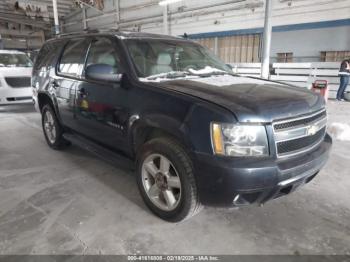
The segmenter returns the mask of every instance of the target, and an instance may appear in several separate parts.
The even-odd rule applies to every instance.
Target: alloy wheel
[[[45,133],[47,137],[51,144],[54,144],[56,140],[56,134],[57,136],[56,130],[55,121],[53,116],[51,112],[49,110],[45,112],[44,117],[44,127]]]
[[[160,154],[152,154],[143,161],[142,167],[142,183],[145,191],[147,195],[151,202],[159,208],[164,211],[171,211],[175,209],[178,205],[181,199],[181,182],[180,177],[174,166],[168,158]]]

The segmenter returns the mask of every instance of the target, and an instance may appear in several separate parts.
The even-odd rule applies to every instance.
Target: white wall
[[[321,51],[350,51],[350,26],[340,26],[342,27],[337,27],[303,30],[290,31],[282,32],[274,32],[272,35],[272,43],[271,56],[277,56],[277,53],[293,52],[294,62],[317,61]],[[300,57],[306,57],[303,59]]]

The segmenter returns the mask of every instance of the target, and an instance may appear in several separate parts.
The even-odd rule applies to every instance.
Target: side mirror
[[[114,69],[111,65],[105,64],[92,64],[87,67],[85,73],[85,77],[90,80],[104,81],[113,82],[120,82],[122,78],[123,75],[114,73]]]

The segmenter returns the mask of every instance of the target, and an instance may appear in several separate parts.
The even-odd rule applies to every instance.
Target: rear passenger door
[[[128,100],[128,90],[122,87],[120,83],[113,83],[105,81],[85,80],[80,82],[77,88],[76,105],[76,110],[77,116],[76,120],[79,127],[79,132],[88,137],[111,148],[122,150],[126,149],[126,141],[125,136],[129,112],[127,104]],[[91,43],[87,57],[85,69],[90,65],[97,64],[106,64],[114,67],[114,73],[120,74],[125,72],[123,64],[120,58],[119,49],[117,45],[116,39],[108,37],[99,36],[91,39]]]
[[[52,80],[51,85],[55,90],[59,113],[59,114],[64,125],[70,128],[75,129],[77,128],[76,123],[74,119],[75,100],[76,90],[81,80],[81,75],[84,65],[89,44],[88,39],[71,39],[65,46],[62,54],[59,61],[57,69],[57,73],[56,77]]]

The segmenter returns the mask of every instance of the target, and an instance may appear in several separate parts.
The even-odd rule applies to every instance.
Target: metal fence
[[[270,79],[294,85],[299,87],[306,88],[310,89],[315,80],[326,80],[328,83],[328,87],[330,92],[329,95],[330,98],[335,98],[337,90],[339,86],[339,78],[338,74],[340,63],[336,62],[312,62],[310,63],[273,63],[271,67],[271,72]],[[233,67],[233,72],[241,75],[248,76],[252,76],[259,77],[261,73],[261,63],[235,63],[233,64],[229,64]]]

